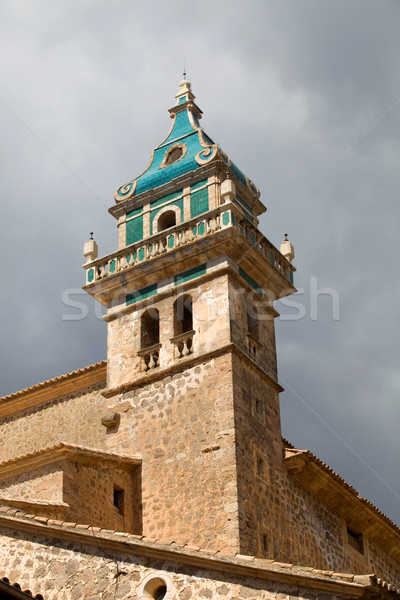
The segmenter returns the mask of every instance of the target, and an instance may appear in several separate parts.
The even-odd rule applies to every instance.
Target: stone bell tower
[[[198,125],[203,113],[197,105],[188,79],[181,81],[174,106],[169,110],[173,122],[167,137],[153,150],[148,168],[115,192],[115,204],[109,211],[118,221],[118,251],[97,259],[97,244],[91,239],[85,244],[86,291],[108,309],[105,318],[108,324],[107,389],[105,393],[112,418],[107,432],[108,451],[142,456],[142,463],[137,505],[123,508],[136,513],[137,533],[158,539],[233,552],[268,555],[265,532],[271,535],[272,504],[282,463],[282,451],[274,327],[273,300],[294,293],[292,263],[258,231],[258,216],[265,211],[257,188]],[[290,260],[292,249],[288,241],[283,250]]]

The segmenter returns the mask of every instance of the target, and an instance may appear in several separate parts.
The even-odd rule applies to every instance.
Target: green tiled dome
[[[115,192],[114,196],[117,203],[122,202],[149,190],[157,188],[187,173],[196,171],[202,165],[217,159],[223,160],[231,169],[236,177],[246,186],[250,187],[253,193],[258,194],[258,190],[250,181],[230,160],[201,128],[198,122],[203,113],[194,101],[195,97],[191,90],[191,83],[184,78],[180,84],[176,97],[177,101],[175,106],[170,111],[173,122],[171,129],[167,136],[153,151],[149,165],[140,175],[128,183],[122,186]]]

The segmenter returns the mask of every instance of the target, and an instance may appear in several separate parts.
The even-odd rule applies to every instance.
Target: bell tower
[[[173,123],[167,136],[153,151],[147,169],[115,192],[115,204],[109,211],[118,222],[118,251],[97,259],[97,243],[91,238],[85,245],[86,291],[107,308],[108,339],[107,350],[107,398],[112,424],[107,430],[107,450],[142,457],[138,506],[125,508],[139,515],[137,532],[154,539],[190,544],[204,548],[269,556],[265,536],[274,534],[271,523],[272,508],[282,465],[282,454],[274,324],[274,300],[293,293],[293,248],[287,240],[280,253],[258,230],[258,216],[265,211],[257,188],[199,126],[202,112],[197,105],[188,79],[180,82],[175,104],[169,111]]]

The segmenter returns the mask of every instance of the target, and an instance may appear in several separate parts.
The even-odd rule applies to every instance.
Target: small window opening
[[[181,158],[183,154],[183,150],[181,146],[179,146],[174,148],[169,152],[165,161],[165,165],[169,165],[172,164],[177,161]]]
[[[141,348],[143,349],[154,345],[159,343],[159,312],[156,308],[151,308],[143,313],[141,319]]]
[[[139,596],[144,600],[163,600],[167,597],[168,589],[167,584],[165,580],[159,577],[154,577],[149,580],[144,587],[143,594]]]
[[[257,398],[255,400],[255,408],[256,412],[258,415],[262,415],[262,403],[261,399]]]
[[[158,232],[160,232],[170,228],[176,225],[176,215],[174,211],[172,210],[168,210],[159,217],[158,224]]]
[[[113,503],[115,508],[122,514],[123,514],[124,510],[124,490],[118,486],[114,486],[113,495]]]
[[[154,594],[154,600],[163,600],[165,597],[167,592],[167,588],[165,585],[161,585],[163,586],[158,587]]]
[[[362,534],[358,534],[351,530],[352,529],[347,528],[347,536],[348,544],[351,546],[360,553],[362,554],[364,553],[364,549],[363,538]]]
[[[184,295],[179,297],[178,297],[174,304],[174,334],[177,335],[191,331],[193,328],[192,298],[190,295]]]
[[[259,455],[257,458],[257,474],[260,475],[264,475],[264,460]]]

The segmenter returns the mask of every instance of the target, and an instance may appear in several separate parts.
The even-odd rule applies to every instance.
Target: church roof
[[[213,141],[200,126],[199,121],[202,116],[202,111],[194,102],[195,97],[191,89],[191,84],[187,79],[183,79],[180,83],[179,89],[176,95],[177,102],[173,108],[169,109],[173,123],[167,136],[152,152],[150,162],[144,171],[128,183],[118,188],[114,195],[115,200],[118,203],[168,183],[180,176],[190,173],[195,173],[202,165],[218,160],[227,166],[244,186],[249,188],[253,195],[259,196],[259,190]]]
[[[346,596],[361,597],[366,590],[376,597],[393,598],[400,596],[400,589],[395,585],[372,574],[343,573],[302,566],[238,553],[234,555],[221,553],[219,550],[207,549],[187,544],[181,546],[174,541],[164,542],[141,535],[106,529],[86,524],[65,521],[29,514],[22,510],[5,505],[0,505],[0,523],[3,527],[18,530],[31,531],[38,535],[77,541],[82,544],[81,551],[85,552],[85,545],[99,547],[100,542],[104,554],[106,547],[109,552],[116,551],[123,551],[125,555],[133,555],[171,561],[180,564],[226,573],[282,583],[289,583],[327,592],[331,591]]]
[[[399,526],[383,513],[370,501],[362,497],[354,487],[349,484],[329,466],[308,450],[303,450],[296,448],[283,437],[284,461],[289,473],[305,488],[309,490],[312,494],[319,497],[327,504],[346,517],[347,521],[360,526],[361,530],[368,530],[368,536],[372,539],[398,560],[400,553],[398,540],[400,532]]]
[[[107,361],[102,361],[62,375],[33,385],[29,387],[0,398],[0,417],[2,417],[20,410],[24,410],[43,403],[56,397],[71,393],[93,385],[100,384],[106,381],[106,377]]]

